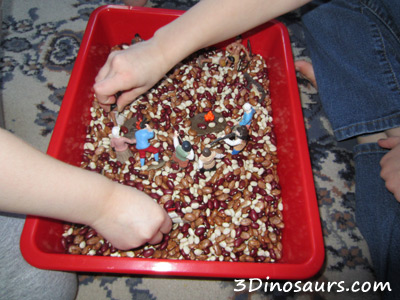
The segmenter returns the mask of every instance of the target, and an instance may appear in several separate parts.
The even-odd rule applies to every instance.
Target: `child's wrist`
[[[105,178],[102,184],[99,188],[94,194],[94,198],[88,203],[86,211],[84,213],[85,222],[84,223],[90,226],[96,227],[96,223],[100,220],[104,219],[110,212],[116,204],[115,205],[115,201],[118,198],[117,194],[118,194],[119,185]]]
[[[171,38],[169,31],[165,26],[156,31],[151,41],[154,45],[154,47],[158,52],[157,57],[161,60],[160,64],[163,69],[164,73],[166,73],[186,57],[185,51],[176,43],[171,44],[177,39],[172,37]]]

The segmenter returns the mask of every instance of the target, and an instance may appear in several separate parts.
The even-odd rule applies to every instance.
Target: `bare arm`
[[[166,58],[165,60],[170,63],[170,68],[183,59],[192,53],[200,49],[231,38],[281,15],[304,5],[310,0],[250,0],[246,1],[240,0],[202,0],[176,20],[160,29],[156,32],[155,37],[163,48],[162,52]]]
[[[0,210],[4,211],[27,214],[49,217],[89,225],[93,227],[118,248],[125,249],[136,247],[146,242],[156,243],[161,241],[162,235],[170,230],[171,222],[165,211],[148,196],[134,189],[113,182],[100,175],[63,163],[40,152],[3,129],[0,129],[0,143],[2,147],[0,154],[0,164],[2,168],[0,175]]]
[[[94,87],[99,102],[108,106],[116,101],[114,94],[120,91],[125,91],[118,100],[118,106],[119,110],[149,89],[173,67],[189,55],[198,50],[233,37],[283,14],[299,7],[311,0],[202,0],[176,20],[158,30],[150,40],[136,44],[125,50],[111,53],[106,63],[99,72]]]

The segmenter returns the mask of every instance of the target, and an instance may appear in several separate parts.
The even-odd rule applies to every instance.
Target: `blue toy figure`
[[[159,149],[156,148],[150,144],[149,140],[153,138],[154,138],[154,131],[152,131],[145,118],[143,121],[139,122],[138,126],[139,130],[135,133],[136,143],[136,149],[139,151],[140,159],[141,166],[144,166],[145,163],[146,153],[149,152],[154,154],[154,158],[158,163],[159,157]]]
[[[256,111],[255,110],[249,103],[245,103],[243,106],[244,113],[243,116],[242,120],[239,123],[240,126],[245,126],[249,127],[251,123],[253,117]]]

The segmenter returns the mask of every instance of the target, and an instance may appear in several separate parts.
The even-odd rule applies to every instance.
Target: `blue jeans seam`
[[[384,38],[381,30],[376,22],[371,22],[372,31],[376,31],[377,36],[374,38],[377,38],[376,43],[377,41],[381,45],[381,49],[377,49],[378,54],[380,53],[383,57],[382,63],[387,65],[392,78],[392,82],[395,86],[394,91],[400,91],[400,85],[396,77],[396,74],[390,61],[388,57]],[[366,5],[371,4],[370,1],[361,1],[364,8],[361,7],[361,13],[365,15],[364,11],[367,10],[375,16],[391,33],[392,37],[394,37],[398,44],[400,45],[400,41],[397,34],[390,24],[389,20],[385,19],[382,12],[380,13],[376,7],[374,10],[373,5]]]
[[[363,150],[358,152],[353,156],[355,157],[360,156],[358,155],[369,154],[375,154],[386,153],[389,151],[387,150],[381,149],[383,150],[377,150],[373,151],[369,150]]]
[[[360,1],[362,5],[379,19],[385,25],[395,38],[400,45],[400,43],[399,32],[395,32],[397,31],[392,28],[395,26],[388,23],[392,23],[384,17],[382,13],[378,11],[378,8],[375,8],[373,3],[370,1],[366,0],[362,0]]]
[[[337,137],[341,140],[340,136],[345,135],[343,136],[347,136],[345,132],[351,131],[355,128],[361,126],[376,125],[376,123],[381,122],[387,122],[391,120],[395,120],[399,118],[400,118],[400,113],[393,115],[371,121],[361,122],[347,126],[335,129],[334,131],[336,135],[340,137]],[[394,124],[394,126],[386,129],[388,129],[400,126],[400,122],[399,120],[398,125]],[[385,129],[380,129],[375,132],[377,132],[385,130]]]
[[[378,155],[385,154],[389,152],[389,150],[381,147],[377,144],[379,143],[365,143],[363,144],[359,144],[355,145],[353,150],[354,154],[354,159],[355,159],[359,156],[365,154],[369,154]]]

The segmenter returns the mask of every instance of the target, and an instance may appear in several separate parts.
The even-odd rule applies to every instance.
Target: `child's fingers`
[[[115,74],[110,74],[102,80],[95,83],[93,87],[95,93],[98,100],[100,104],[104,104],[108,105],[112,104],[116,102],[115,96],[118,92],[128,90],[132,87],[129,81],[124,79],[119,73],[113,73]]]
[[[134,100],[148,90],[142,87],[140,88],[136,88],[129,90],[125,91],[118,97],[117,101],[118,111],[120,112],[128,105],[134,101]]]
[[[390,149],[391,149],[400,144],[400,137],[389,137],[385,139],[382,139],[378,140],[378,145],[383,148]]]
[[[106,112],[110,112],[110,105],[114,103],[115,103],[116,99],[116,97],[114,96],[110,96],[106,98],[106,100],[101,102],[99,99],[99,101],[100,107],[104,109]]]
[[[105,77],[106,79],[107,75],[109,72],[110,71],[109,64],[105,64],[99,71],[96,77],[95,78],[95,82],[97,82],[102,81]]]
[[[171,219],[165,211],[163,211],[164,215],[163,217],[164,217],[157,232],[155,234],[148,242],[148,243],[153,244],[157,244],[161,242],[163,238],[163,234],[166,234],[170,232],[172,227],[172,223]]]
[[[147,242],[150,244],[157,244],[161,242],[163,238],[163,234],[159,231]]]
[[[171,219],[167,214],[167,216],[164,220],[160,227],[160,232],[166,234],[170,232],[172,227],[172,223]]]
[[[108,91],[107,82],[106,83],[104,79],[103,81],[96,82],[93,87],[95,95],[100,104],[108,104],[106,105],[112,104],[110,96],[114,95],[116,93],[112,93]]]

